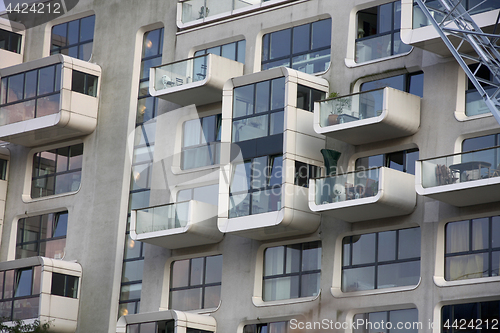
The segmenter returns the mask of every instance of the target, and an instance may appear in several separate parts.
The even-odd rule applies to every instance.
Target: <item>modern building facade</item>
[[[456,332],[465,321],[471,331],[493,331],[500,326],[500,128],[454,58],[413,1],[361,0],[233,0],[105,1],[81,0],[69,12],[32,29],[0,17],[0,231],[0,316],[10,320],[49,320],[55,332],[106,332],[110,333],[195,332],[277,333],[309,331],[364,332]],[[467,1],[463,5],[474,10],[474,21],[491,33],[500,12],[499,1]]]

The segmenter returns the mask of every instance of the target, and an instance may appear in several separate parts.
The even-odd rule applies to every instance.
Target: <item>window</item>
[[[207,203],[218,207],[219,188],[219,184],[210,185],[177,191],[177,202],[187,201],[190,200],[194,200]]]
[[[386,167],[407,173],[415,175],[415,166],[416,162],[419,158],[419,149],[410,149],[401,151],[358,158],[355,164],[357,169],[368,169],[378,167]]]
[[[494,301],[457,304],[444,306],[441,309],[441,317],[442,333],[471,332],[477,333],[484,332],[494,332],[498,330],[500,317],[500,301]]]
[[[51,55],[56,54],[62,54],[86,61],[90,60],[92,53],[94,33],[95,15],[94,15],[57,25],[52,27],[51,44]]]
[[[174,261],[171,266],[170,291],[170,297],[169,308],[183,311],[199,309],[215,308],[219,306],[220,300],[222,272],[222,255],[211,256]]]
[[[486,105],[482,97],[477,90],[470,79],[467,79],[468,84],[466,94],[466,105],[465,112],[467,116],[471,116],[480,114],[489,113],[490,111]],[[497,88],[497,87],[492,84],[498,84],[499,83],[495,81],[494,77],[488,68],[484,66],[479,67],[476,63],[468,66],[471,71],[482,81],[480,83],[483,88],[490,96],[494,94]],[[485,82],[491,82],[491,85]]]
[[[96,76],[73,70],[72,73],[72,91],[78,92],[84,94],[96,97],[97,93],[97,87],[98,79]]]
[[[481,177],[486,178],[499,176],[500,172],[500,148],[494,148],[500,146],[500,134],[489,135],[466,139],[462,143],[462,152],[470,152],[476,150],[484,149],[486,150],[476,152],[469,154],[462,154],[462,163],[470,161],[479,161],[491,164],[490,175],[485,174],[486,170],[483,168],[481,171]],[[493,148],[491,149],[487,149],[485,148]],[[468,176],[473,176],[472,174]]]
[[[445,279],[449,281],[495,276],[499,276],[500,258],[500,216],[489,217],[446,223]]]
[[[323,72],[328,69],[330,61],[331,37],[331,18],[270,33],[263,36],[262,70],[283,66],[289,67],[296,70],[310,74]]]
[[[222,115],[217,115],[195,119],[184,122],[183,127],[183,139],[181,157],[181,168],[184,170],[219,164],[220,154],[221,124],[222,120]]]
[[[206,49],[200,50],[195,52],[194,57],[199,56],[210,53],[243,63],[245,63],[245,53],[246,43],[245,39],[240,41],[234,42]]]
[[[398,230],[372,233],[368,234],[348,236],[343,239],[342,287],[343,292],[367,290],[417,285],[420,278],[420,228],[411,228]]]
[[[78,298],[78,289],[79,277],[63,274],[52,272],[52,279],[51,294],[54,295],[72,298]]]
[[[147,322],[136,324],[131,324],[127,325],[126,333],[172,333],[176,332],[175,327],[175,320],[163,320],[161,321],[151,322]],[[186,333],[211,333],[211,332],[204,330],[197,329],[186,327]]]
[[[1,78],[0,103],[1,114],[0,119],[0,125],[4,125],[53,114],[59,112],[60,108],[61,72],[61,65],[57,64]]]
[[[6,180],[7,176],[7,171],[8,161],[0,158],[0,180]]]
[[[386,87],[390,87],[396,89],[418,96],[422,98],[423,96],[424,76],[424,72],[418,72],[414,73],[411,73],[399,75],[371,81],[363,83],[360,88],[360,91],[367,91]]]
[[[401,332],[418,333],[420,328],[422,330],[422,323],[418,321],[418,309],[406,309],[404,310],[397,310],[376,312],[357,314],[353,317],[353,323],[355,323],[353,331],[355,333],[368,333],[372,332],[383,333],[392,333]]]
[[[324,99],[326,94],[322,91],[321,91],[298,84],[297,87],[297,108],[305,110],[312,112],[314,111],[314,102]]]
[[[283,133],[284,121],[285,81],[285,80],[284,77],[239,87],[234,88],[233,113],[233,119],[232,142],[239,142]]]
[[[245,325],[243,329],[243,333],[287,333],[288,331],[288,322],[286,321],[282,321],[280,322],[273,322],[261,324],[255,324]]]
[[[68,212],[60,212],[58,213],[53,213],[19,219],[17,230],[16,255],[16,259],[38,256],[42,256],[50,258],[62,259],[64,256],[68,219]]]
[[[294,184],[300,186],[304,187],[308,187],[309,183],[309,179],[317,178],[321,176],[321,167],[304,163],[303,162],[295,161],[295,173]]]
[[[321,246],[320,242],[310,242],[308,243],[296,244],[284,246],[271,247],[266,249],[264,255],[263,297],[263,301],[270,301],[312,296],[318,295],[320,287],[321,259]]]
[[[64,193],[77,191],[80,188],[83,157],[83,144],[76,145],[40,152],[35,154],[33,160],[32,182],[31,193],[31,198],[36,198]]]
[[[393,2],[359,11],[357,14],[357,23],[356,54],[356,62],[360,63],[368,61],[405,53],[411,51],[411,46],[404,44],[400,38],[401,10],[401,1]]]
[[[3,292],[0,291],[0,317],[8,321],[29,319],[38,317],[39,313],[41,271],[41,266],[32,267],[12,270],[8,270],[0,272],[0,285],[3,286]]]
[[[233,164],[233,171],[230,189],[230,193],[229,218],[251,215],[269,212],[276,211],[281,209],[281,187],[283,174],[282,165],[282,155],[276,156],[263,156],[244,161],[243,163]]]
[[[21,47],[22,35],[12,32],[6,30],[0,29],[0,49],[13,52],[20,54],[21,52]]]

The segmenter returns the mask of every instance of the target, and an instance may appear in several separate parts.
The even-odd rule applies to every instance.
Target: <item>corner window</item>
[[[263,297],[263,301],[270,301],[312,296],[318,295],[320,286],[321,260],[321,246],[319,241],[299,244],[266,248],[264,255]]]
[[[420,235],[420,228],[405,229],[350,236],[343,238],[342,286],[342,291],[347,292],[417,285],[420,278],[420,250],[421,246]]]
[[[83,144],[76,145],[40,152],[35,154],[33,160],[32,186],[31,191],[31,197],[36,198],[64,193],[77,191],[80,188],[83,156]]]
[[[221,114],[217,115],[195,119],[184,122],[183,127],[183,139],[181,155],[181,169],[185,170],[190,169],[219,164],[220,154],[221,125],[222,119]]]
[[[0,159],[0,180],[6,180],[7,176],[7,171],[8,161],[4,159]]]
[[[321,176],[321,167],[304,163],[303,162],[295,161],[295,172],[294,185],[296,185],[304,187],[308,187],[309,183],[309,179],[317,178]]]
[[[220,300],[222,272],[222,255],[213,256],[174,261],[171,266],[170,285],[170,297],[169,308],[184,311],[202,309],[215,308],[219,306]]]
[[[299,84],[297,87],[297,108],[305,110],[312,112],[314,111],[314,102],[321,100],[325,98],[325,92],[304,86]]]
[[[262,70],[283,66],[288,67],[310,74],[324,72],[329,68],[331,48],[331,18],[270,33],[263,36]]]
[[[356,62],[359,63],[405,53],[411,51],[411,46],[404,44],[401,40],[400,35],[401,13],[401,1],[393,2],[359,11],[357,14],[357,35],[355,44],[356,50]]]
[[[443,333],[465,332],[462,327],[466,327],[468,332],[493,332],[498,330],[500,315],[500,301],[494,301],[457,304],[444,306],[441,309],[441,325]],[[473,330],[469,328],[473,326]]]
[[[72,75],[72,91],[78,92],[84,94],[94,97],[96,97],[97,93],[97,89],[98,77],[85,73],[73,70]]]
[[[396,310],[356,314],[353,318],[353,323],[355,324],[354,333],[368,333],[372,332],[385,333],[392,333],[401,332],[418,333],[422,328],[423,324],[418,321],[418,309],[406,309],[404,310]]]
[[[52,27],[51,42],[51,55],[56,54],[63,54],[68,56],[86,61],[90,60],[92,54],[95,22],[95,15],[94,15],[57,25]]]
[[[21,52],[21,47],[22,35],[12,32],[6,30],[0,29],[0,49],[20,54]]]
[[[234,89],[232,142],[239,142],[283,133],[284,121],[285,87],[285,79],[283,77],[275,79],[238,87]]]
[[[209,53],[224,57],[225,58],[243,63],[245,63],[245,53],[246,43],[245,39],[240,41],[234,42],[226,44],[205,49],[201,50],[195,52],[194,57],[204,55]]]
[[[232,166],[233,171],[230,188],[229,218],[251,215],[269,212],[276,211],[281,209],[281,187],[283,174],[282,165],[282,154],[275,156],[263,156],[254,158]]]
[[[1,81],[0,100],[1,115],[0,116],[0,125],[5,125],[35,118],[41,117],[59,112],[60,108],[61,72],[61,65],[58,64],[29,71],[6,77],[2,77]]]
[[[39,313],[41,270],[41,266],[3,271],[0,272],[0,285],[3,286],[3,292],[0,292],[0,317],[6,321],[30,319],[39,317]]]
[[[412,73],[399,75],[376,80],[365,82],[361,84],[360,91],[367,91],[386,87],[390,87],[396,89],[418,96],[422,98],[423,96],[424,76],[424,72],[418,72]]]
[[[54,295],[72,298],[77,298],[78,294],[78,288],[79,278],[75,276],[57,273],[53,272],[52,275],[52,279],[51,294]]]
[[[403,172],[408,173],[415,175],[415,166],[416,162],[419,158],[419,149],[410,149],[401,151],[358,158],[355,163],[356,169],[367,169],[379,167],[386,167]]]
[[[27,257],[40,256],[57,259],[63,259],[65,250],[68,216],[68,212],[60,212],[19,219],[17,230],[16,253],[16,259],[27,258]]]
[[[255,324],[245,325],[243,329],[243,333],[287,333],[288,331],[288,322],[286,321],[282,321],[280,322],[274,322],[259,324]]]
[[[445,278],[448,281],[486,277],[499,275],[500,259],[500,216],[489,217],[455,222],[451,222],[446,225]]]
[[[468,83],[466,93],[466,103],[465,112],[467,116],[472,116],[487,113],[491,112],[490,111],[479,92],[475,87],[470,79],[466,79]],[[483,66],[479,67],[476,63],[468,66],[471,71],[481,80],[480,83],[483,88],[489,95],[493,95],[496,91],[497,87],[491,84],[499,84],[496,82],[494,77],[488,68]],[[492,82],[490,84],[486,82]]]

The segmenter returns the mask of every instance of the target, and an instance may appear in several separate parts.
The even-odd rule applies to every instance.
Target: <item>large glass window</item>
[[[318,295],[320,287],[321,259],[321,247],[320,242],[310,242],[308,243],[296,244],[284,246],[271,247],[266,249],[264,255],[263,297],[263,301],[270,301],[288,299]]]
[[[281,208],[281,188],[283,173],[283,165],[282,154],[275,156],[263,156],[244,161],[245,162],[232,165],[233,170],[230,189],[229,218],[258,214],[280,210]]]
[[[500,301],[496,300],[497,301],[480,302],[448,305],[441,307],[441,328],[443,333],[468,332],[472,333],[491,332],[497,332],[500,326]]]
[[[359,63],[405,53],[411,51],[411,46],[404,44],[401,40],[400,35],[401,13],[401,1],[396,1],[362,10],[357,13],[357,24],[356,53],[356,57],[355,61]]]
[[[183,123],[183,137],[181,157],[181,168],[184,170],[218,164],[219,163],[220,155],[221,124],[222,118],[220,114],[218,115],[211,116],[190,120]]]
[[[187,201],[190,200],[194,200],[207,203],[218,207],[219,188],[219,184],[213,184],[215,185],[210,185],[193,188],[178,191],[177,196],[177,202]]]
[[[234,88],[233,111],[233,118],[232,141],[239,142],[283,133],[284,121],[285,81],[284,77],[239,87]]]
[[[30,319],[39,317],[39,312],[41,271],[41,266],[35,266],[26,268],[2,271],[0,273],[0,286],[4,287],[0,289],[0,317],[6,321]]]
[[[0,49],[17,53],[21,53],[21,47],[22,35],[9,31],[1,29],[0,30]]]
[[[371,81],[365,82],[361,84],[360,91],[367,91],[386,87],[390,87],[396,89],[418,96],[422,98],[423,97],[424,77],[424,72],[417,72],[413,73],[404,74]]]
[[[489,113],[490,111],[479,92],[475,87],[470,79],[467,79],[468,84],[466,92],[466,105],[465,112],[467,116],[471,116],[480,114]],[[468,66],[471,71],[482,81],[480,83],[484,90],[490,95],[494,94],[496,87],[485,82],[490,82],[493,84],[498,84],[494,78],[491,72],[487,67],[483,66],[478,67],[477,63]]]
[[[462,159],[462,163],[472,161],[480,161],[486,165],[491,164],[490,175],[483,174],[487,171],[485,169],[481,170],[481,177],[485,178],[493,176],[500,176],[500,149],[489,149],[469,154],[463,155]],[[500,134],[489,135],[466,139],[462,143],[462,152],[468,152],[476,150],[496,147],[500,146]],[[470,173],[469,177],[476,176]],[[471,173],[475,172],[474,171],[465,171]]]
[[[445,279],[449,281],[494,276],[499,276],[500,258],[500,216],[489,217],[446,223]]]
[[[62,259],[64,255],[66,240],[68,217],[68,212],[61,212],[57,213],[53,213],[19,219],[17,230],[16,253],[16,259],[38,256],[42,256],[50,258]]]
[[[61,65],[57,64],[1,78],[0,101],[0,125],[4,125],[53,114],[59,112],[60,108],[61,72]]]
[[[196,51],[194,55],[195,57],[210,53],[226,58],[243,63],[245,63],[245,53],[246,43],[245,39],[240,41],[234,42],[226,44],[205,49]]]
[[[268,323],[256,324],[245,325],[243,329],[243,333],[286,333],[289,331],[288,328],[289,325],[287,321],[283,321],[279,322],[272,322]]]
[[[386,288],[417,285],[420,278],[420,253],[421,243],[420,228],[405,229],[350,236],[343,238],[342,286],[342,291],[346,292]]]
[[[58,194],[77,191],[80,188],[83,157],[83,144],[76,145],[40,152],[35,154],[33,160],[31,197],[36,198]]]
[[[386,167],[407,173],[415,175],[415,166],[416,162],[419,158],[419,149],[412,149],[406,150],[383,154],[375,155],[359,158],[357,159],[355,164],[357,169],[367,169],[379,167]]]
[[[270,33],[263,36],[262,70],[283,66],[289,67],[299,71],[311,74],[325,71],[329,68],[331,48],[331,19],[326,19]]]
[[[53,272],[52,275],[52,279],[51,294],[54,295],[72,298],[77,298],[78,294],[78,288],[79,278],[75,276],[57,273]]]
[[[170,297],[169,308],[183,311],[199,309],[215,308],[219,306],[220,300],[222,272],[222,255],[211,256],[174,261],[171,266],[170,285]]]
[[[422,323],[418,321],[418,309],[405,309],[403,310],[396,310],[375,312],[356,314],[353,318],[354,327],[353,332],[356,333],[397,333],[402,332],[417,333],[423,328]]]
[[[92,54],[95,22],[95,15],[56,25],[52,27],[51,42],[51,54],[62,54],[86,61],[90,60]]]

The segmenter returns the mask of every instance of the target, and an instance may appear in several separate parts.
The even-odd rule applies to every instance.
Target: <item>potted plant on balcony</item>
[[[334,104],[333,104],[328,117],[328,124],[331,125],[342,123],[343,123],[342,117],[338,117],[343,114],[344,110],[346,107],[350,108],[351,104],[351,99],[347,97],[343,97],[345,98],[341,98],[335,99],[335,100]],[[337,98],[340,94],[337,92],[332,92],[329,96],[330,99]]]

